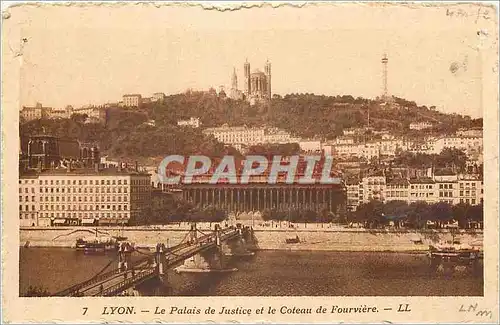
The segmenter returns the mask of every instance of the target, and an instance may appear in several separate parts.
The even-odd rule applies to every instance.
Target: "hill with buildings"
[[[393,97],[388,101],[372,100],[347,96],[330,96],[307,94],[274,95],[270,103],[252,105],[242,100],[235,100],[219,95],[215,92],[189,92],[168,96],[155,102],[144,103],[136,107],[127,107],[111,106],[106,109],[105,123],[93,123],[83,114],[74,114],[69,118],[31,120],[20,125],[20,134],[24,137],[35,134],[48,133],[60,137],[71,137],[83,142],[92,142],[98,144],[102,152],[114,158],[145,159],[151,158],[160,159],[168,154],[198,154],[217,156],[235,152],[233,148],[228,148],[202,132],[203,128],[224,125],[270,126],[280,128],[302,138],[314,138],[322,140],[331,140],[342,134],[345,129],[367,127],[378,130],[386,129],[395,134],[408,134],[412,136],[420,136],[424,132],[408,129],[411,122],[429,122],[433,126],[425,130],[425,135],[438,134],[450,134],[461,128],[468,128],[482,126],[482,119],[474,119],[456,114],[446,114],[435,110],[435,107],[418,106],[415,102]],[[179,126],[177,121],[191,118],[196,116],[201,122],[201,128],[193,127]]]

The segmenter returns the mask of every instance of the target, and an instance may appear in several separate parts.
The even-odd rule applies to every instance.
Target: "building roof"
[[[426,177],[420,177],[422,178],[418,178],[410,179],[409,182],[411,184],[434,184],[435,182],[432,178]]]
[[[257,69],[256,69],[250,74],[253,75],[265,75],[263,72]]]
[[[395,178],[386,182],[387,185],[408,185],[409,181],[407,179],[401,178]]]
[[[77,168],[70,171],[64,168],[54,169],[48,169],[41,172],[35,169],[28,170],[24,171],[20,171],[20,178],[26,178],[40,176],[58,175],[81,176],[125,176],[129,175],[148,176],[152,175],[146,172],[137,171],[130,169],[119,169],[115,167],[108,167],[110,168],[99,169],[99,171],[89,168]]]

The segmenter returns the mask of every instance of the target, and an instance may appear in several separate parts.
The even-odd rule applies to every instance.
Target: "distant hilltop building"
[[[74,114],[87,115],[86,123],[101,123],[105,121],[106,117],[106,108],[102,105],[97,106],[93,105],[84,106],[80,108],[74,108],[69,105],[62,109],[57,109],[50,107],[43,107],[41,103],[37,103],[35,107],[28,107],[24,106],[20,113],[20,117],[27,121],[39,119],[55,119],[70,118]]]
[[[244,93],[247,101],[251,104],[262,102],[268,102],[271,98],[271,63],[268,61],[266,61],[265,68],[264,72],[257,70],[250,72],[250,64],[247,60],[244,65]]]
[[[124,94],[122,97],[122,101],[117,104],[122,107],[140,107],[142,103],[143,104],[149,104],[147,103],[157,102],[161,103],[165,101],[166,95],[162,92],[156,92],[150,97],[144,97],[140,94]]]
[[[293,136],[289,133],[283,130],[277,128],[257,127],[237,126],[231,127],[226,124],[220,127],[214,127],[203,130],[203,134],[212,135],[220,142],[224,143],[224,144],[233,146],[238,149],[241,145],[248,146],[270,143],[280,144],[293,143],[299,143],[301,139]]]
[[[195,117],[191,117],[190,119],[186,120],[179,120],[177,123],[178,126],[185,126],[189,127],[196,128],[200,127],[201,123],[199,118]]]
[[[431,128],[433,127],[433,124],[429,122],[412,122],[414,123],[410,123],[409,128],[411,130],[421,130]]]
[[[128,107],[139,107],[142,102],[142,96],[139,94],[127,94],[123,95],[123,106]]]
[[[156,94],[155,92],[151,98],[152,101],[159,102],[163,102],[165,99],[166,95],[162,92],[157,92]]]
[[[231,89],[229,97],[235,100],[239,100],[244,99],[252,105],[259,103],[265,103],[270,101],[272,95],[271,84],[271,63],[267,60],[264,68],[264,72],[257,70],[251,71],[250,64],[247,60],[244,64],[244,77],[243,92],[238,89],[238,84],[236,72],[234,68],[231,83]]]

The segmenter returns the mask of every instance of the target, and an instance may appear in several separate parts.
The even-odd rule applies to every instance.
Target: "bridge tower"
[[[156,269],[158,274],[160,275],[164,275],[164,268],[165,264],[164,262],[166,249],[164,244],[159,242],[156,246],[155,256],[154,265],[153,265]]]
[[[197,235],[198,232],[196,223],[192,223],[189,235],[189,242],[192,243],[197,243],[198,240]]]
[[[126,242],[122,242],[119,247],[118,254],[118,269],[121,270],[128,270],[129,266],[131,265],[130,260],[131,262],[131,256],[133,249],[130,244],[130,243]]]

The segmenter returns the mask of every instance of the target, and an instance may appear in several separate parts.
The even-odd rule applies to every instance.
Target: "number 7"
[[[84,309],[83,314],[84,315],[85,315],[88,309],[88,307],[83,307],[83,311]]]

